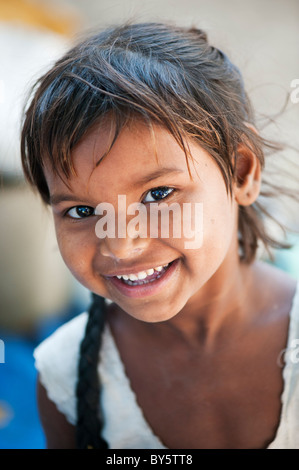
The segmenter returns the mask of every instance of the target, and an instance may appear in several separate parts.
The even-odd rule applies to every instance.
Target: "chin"
[[[136,309],[132,310],[128,309],[123,309],[127,314],[131,316],[137,320],[142,321],[146,323],[159,323],[167,321],[171,319],[176,316],[180,312],[176,309],[172,309],[168,307],[162,308],[158,306],[156,307],[152,307],[148,306],[147,309],[144,305]]]

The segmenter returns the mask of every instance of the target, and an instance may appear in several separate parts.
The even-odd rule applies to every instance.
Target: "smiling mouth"
[[[146,297],[158,294],[173,277],[178,271],[179,259],[175,259],[167,264],[152,268],[134,274],[107,276],[106,280],[110,282],[121,294],[127,297],[137,298]]]
[[[169,268],[173,263],[173,261],[163,266],[159,266],[155,268],[152,268],[142,272],[135,274],[124,275],[114,276],[112,277],[119,279],[123,284],[131,286],[138,286],[148,284],[157,280],[162,277]]]

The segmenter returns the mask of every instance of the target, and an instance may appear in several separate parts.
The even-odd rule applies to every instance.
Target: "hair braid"
[[[92,302],[89,311],[89,316],[85,331],[85,335],[81,343],[80,350],[80,355],[78,367],[78,379],[76,391],[77,401],[77,421],[76,432],[77,448],[81,449],[96,448],[108,448],[106,441],[101,436],[103,421],[102,413],[100,405],[100,395],[101,385],[97,367],[102,338],[102,334],[105,322],[105,311],[106,311],[104,298],[92,294]]]

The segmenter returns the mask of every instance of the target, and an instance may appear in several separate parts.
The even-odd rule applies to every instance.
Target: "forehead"
[[[129,172],[132,176],[140,174],[140,170],[151,169],[164,166],[171,161],[178,164],[184,163],[184,154],[172,135],[164,127],[153,124],[148,124],[140,120],[131,120],[122,128],[115,142],[111,145],[115,132],[113,122],[106,122],[92,130],[86,138],[82,140],[73,152],[72,157],[75,169],[79,167],[88,160],[88,163],[92,170],[98,165],[101,166],[102,171],[111,170],[115,173],[116,168]]]
[[[141,180],[151,173],[170,170],[188,173],[188,167],[186,161],[186,154],[172,135],[164,128],[155,124],[150,125],[140,120],[132,120],[123,127],[112,146],[115,130],[112,121],[106,121],[95,127],[82,139],[72,152],[72,160],[75,172],[67,181],[62,179],[51,170],[49,165],[46,165],[45,174],[49,188],[51,193],[58,188],[68,186],[70,190],[75,190],[100,183],[111,188],[127,186]],[[199,163],[200,167],[207,166],[207,161],[211,162],[211,157],[197,145],[189,142],[190,151],[195,162],[194,168],[190,167],[191,173]]]

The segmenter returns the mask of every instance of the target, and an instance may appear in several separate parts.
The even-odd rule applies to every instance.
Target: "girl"
[[[22,134],[22,158],[25,175],[53,211],[58,242],[63,259],[76,278],[92,292],[93,300],[89,311],[66,323],[36,349],[35,356],[39,377],[39,406],[49,448],[234,448],[282,448],[299,447],[299,370],[295,347],[299,332],[299,298],[294,280],[275,268],[255,260],[258,243],[262,241],[267,248],[281,246],[264,229],[264,210],[259,201],[265,147],[275,148],[260,137],[254,126],[254,119],[239,71],[222,52],[209,44],[204,31],[157,24],[131,24],[110,29],[85,39],[66,54],[40,81],[27,111]],[[130,204],[136,202],[144,206],[150,219],[150,207],[173,203],[180,205],[202,203],[201,246],[187,249],[185,236],[173,237],[174,216],[169,218],[170,236],[161,236],[161,224],[157,237],[152,237],[148,227],[146,234],[102,236],[95,229],[101,219],[98,208],[103,202],[114,208],[116,229],[123,214],[128,225],[134,214],[126,212]],[[118,207],[119,196],[126,196],[125,207]]]

